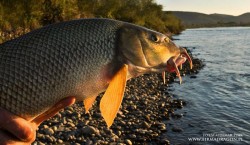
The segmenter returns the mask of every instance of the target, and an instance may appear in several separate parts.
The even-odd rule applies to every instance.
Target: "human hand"
[[[39,125],[44,121],[48,119],[56,114],[62,109],[75,103],[75,97],[68,97],[64,99],[63,99],[54,105],[54,106],[44,113],[40,115],[33,120],[32,121],[28,121],[5,110],[1,108],[0,109],[0,145],[8,145],[28,145],[35,141],[36,135],[36,131]]]

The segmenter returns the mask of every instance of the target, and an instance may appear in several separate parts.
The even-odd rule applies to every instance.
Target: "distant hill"
[[[245,13],[241,15],[237,16],[228,15],[222,14],[206,14],[194,12],[173,11],[172,11],[168,11],[168,13],[171,13],[181,20],[185,27],[204,27],[223,26],[250,26],[250,11],[249,13]]]

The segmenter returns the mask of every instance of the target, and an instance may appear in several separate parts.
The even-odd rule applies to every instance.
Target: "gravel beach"
[[[180,114],[175,114],[175,110],[180,109],[185,106],[186,102],[183,100],[173,98],[169,86],[172,83],[179,83],[179,81],[174,74],[166,74],[166,84],[163,84],[161,74],[148,74],[129,80],[126,87],[125,94],[121,107],[113,124],[109,129],[107,128],[103,118],[101,116],[99,108],[99,104],[102,94],[98,97],[89,114],[85,114],[83,102],[79,102],[71,106],[66,108],[52,118],[42,123],[37,132],[37,137],[33,145],[56,144],[88,145],[97,144],[95,145],[104,144],[122,145],[143,144],[170,144],[169,139],[161,135],[169,130],[176,132],[182,132],[182,129],[177,127],[167,128],[166,121],[172,118],[181,119],[182,115]],[[192,70],[189,69],[189,64],[185,63],[181,72],[182,77],[188,77],[195,78],[195,76],[204,65],[199,59],[193,58],[193,64],[194,66]]]

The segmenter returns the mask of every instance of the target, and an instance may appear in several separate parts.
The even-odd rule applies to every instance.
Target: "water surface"
[[[250,27],[234,27],[230,28],[211,28],[189,29],[185,31],[179,36],[175,36],[177,44],[181,46],[187,46],[192,52],[194,56],[204,60],[205,66],[200,72],[195,79],[189,78],[188,76],[183,78],[184,82],[181,86],[176,83],[172,85],[174,97],[183,99],[187,101],[187,106],[177,112],[185,116],[178,120],[171,120],[169,127],[176,126],[183,128],[183,133],[175,133],[170,130],[165,134],[173,144],[181,143],[179,144],[226,144],[239,145],[250,144]],[[196,138],[203,139],[211,136],[211,139],[225,140],[227,141],[190,141],[190,137],[192,139]]]

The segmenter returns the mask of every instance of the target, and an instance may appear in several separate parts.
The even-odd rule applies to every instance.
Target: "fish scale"
[[[84,20],[77,20],[50,25],[34,31],[20,37],[4,43],[0,45],[0,107],[10,111],[15,114],[25,118],[32,118],[44,112],[54,104],[65,97],[71,96],[73,95],[83,100],[86,96],[83,92],[88,92],[88,90],[75,89],[84,85],[91,81],[98,83],[97,79],[100,75],[101,67],[111,62],[115,52],[116,42],[115,44],[117,30],[121,27],[122,23],[118,21],[113,21],[102,19],[86,19]]]

